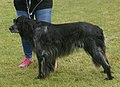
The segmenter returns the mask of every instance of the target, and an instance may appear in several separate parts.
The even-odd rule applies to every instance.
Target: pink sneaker
[[[19,65],[19,68],[24,68],[28,66],[33,63],[33,60],[31,59],[29,59],[25,57],[24,58],[23,62]]]

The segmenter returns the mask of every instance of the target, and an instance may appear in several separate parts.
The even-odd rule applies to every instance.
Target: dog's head
[[[30,35],[33,35],[34,31],[34,28],[33,30],[35,22],[27,17],[23,16],[21,16],[19,17],[18,18],[13,20],[13,24],[14,25],[10,26],[9,30],[13,33],[19,33],[21,37],[23,37],[27,39],[33,36]]]
[[[9,27],[9,29],[11,32],[12,33],[19,33],[20,29],[25,21],[25,20],[29,19],[28,18],[24,16],[21,16],[16,19],[13,19],[13,25]]]

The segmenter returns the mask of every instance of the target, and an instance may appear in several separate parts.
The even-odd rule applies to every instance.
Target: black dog
[[[54,71],[54,63],[57,57],[64,56],[70,54],[74,49],[78,48],[82,48],[90,55],[91,55],[93,61],[96,66],[98,67],[102,66],[104,70],[104,71],[107,75],[107,76],[106,80],[110,80],[113,78],[111,74],[110,67],[110,66],[107,59],[105,55],[105,47],[103,31],[97,26],[89,23],[83,22],[70,23],[60,24],[52,24],[45,22],[41,22],[37,23],[36,21],[23,16],[14,19],[14,25],[13,25],[9,28],[11,32],[16,33],[14,32],[19,32],[20,36],[31,41],[33,43],[33,47],[37,56],[39,65],[39,71],[38,78],[43,78],[47,77],[50,73],[52,71]]]

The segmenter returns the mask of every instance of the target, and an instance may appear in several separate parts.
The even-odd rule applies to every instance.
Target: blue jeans
[[[51,22],[51,18],[52,8],[48,8],[46,9],[38,10],[34,12],[34,13],[36,20],[36,21],[40,22],[39,21]],[[21,38],[22,42],[23,50],[26,58],[32,58],[32,45],[30,41],[23,38]],[[17,16],[27,16],[28,18],[28,13],[25,11],[18,11],[17,9],[16,14],[17,12]]]

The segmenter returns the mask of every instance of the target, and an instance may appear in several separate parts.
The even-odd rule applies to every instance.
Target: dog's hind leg
[[[106,81],[107,80],[111,80],[113,78],[111,74],[110,67],[108,61],[108,59],[107,61],[104,55],[101,48],[96,46],[96,44],[94,40],[90,38],[86,38],[88,39],[85,39],[84,44],[84,48],[86,52],[90,54],[95,65],[98,66],[102,65],[103,68],[107,75]]]
[[[97,47],[96,51],[97,50],[95,57],[96,61],[100,64],[101,64],[104,70],[104,71],[107,75],[106,81],[107,80],[111,80],[113,78],[111,74],[110,67],[109,63],[108,62],[107,57],[106,59],[102,52],[101,48]]]

